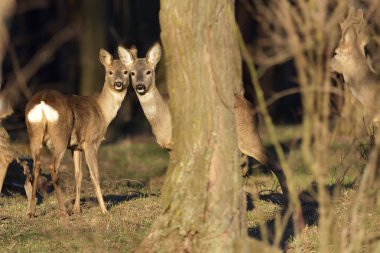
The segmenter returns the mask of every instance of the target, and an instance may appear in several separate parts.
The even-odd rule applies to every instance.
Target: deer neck
[[[355,96],[360,96],[361,91],[367,89],[366,86],[370,85],[370,84],[374,83],[377,78],[377,77],[376,73],[374,73],[368,64],[368,63],[364,57],[357,57],[359,58],[355,59],[355,64],[347,64],[348,66],[343,72],[343,76],[346,83],[350,88],[353,92]]]
[[[144,112],[144,113],[151,125],[153,133],[155,136],[158,144],[162,147],[167,149],[171,149],[172,145],[172,132],[171,117],[168,105],[165,99],[161,95],[158,91],[154,83],[146,94],[142,96],[138,94],[137,95]]]
[[[158,90],[155,84],[152,84],[151,88],[149,90],[146,94],[142,95],[137,94],[138,98],[143,109],[144,113],[149,121],[152,123],[153,120],[160,116],[159,115],[159,114],[164,113],[167,106],[164,100]]]
[[[118,92],[111,89],[109,84],[105,83],[102,91],[96,98],[107,125],[108,126],[110,122],[114,119],[122,103],[127,92],[127,89],[123,90],[125,91]]]

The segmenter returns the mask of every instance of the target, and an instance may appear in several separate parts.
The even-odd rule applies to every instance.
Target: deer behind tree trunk
[[[163,97],[157,89],[155,82],[155,68],[161,57],[161,47],[157,42],[148,52],[146,58],[136,58],[136,52],[128,51],[130,55],[128,59],[132,57],[134,62],[131,67],[131,74],[132,86],[136,92],[138,98],[145,114],[151,125],[153,133],[155,136],[159,145],[164,148],[171,150],[172,146],[172,129],[171,116],[168,104],[168,98]],[[277,177],[284,195],[288,195],[288,189],[286,177],[283,171],[275,159],[268,154],[262,143],[258,130],[257,122],[254,118],[254,113],[251,105],[241,96],[235,95],[234,113],[238,142],[238,146],[241,152],[254,158],[261,163],[270,168]],[[125,60],[120,56],[121,62]]]

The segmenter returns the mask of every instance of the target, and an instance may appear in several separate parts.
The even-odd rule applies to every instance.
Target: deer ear
[[[351,44],[354,43],[358,43],[356,42],[357,38],[357,35],[355,29],[352,27],[351,27],[347,29],[343,36],[344,40],[347,42]]]
[[[135,45],[134,45],[129,49],[131,50],[129,50],[131,54],[132,54],[135,59],[137,58],[137,53],[138,51]]]
[[[135,59],[134,55],[128,50],[121,46],[119,46],[118,49],[118,53],[120,60],[124,65],[128,67],[132,65],[134,63]]]
[[[99,59],[102,64],[106,67],[110,65],[111,65],[113,58],[111,54],[107,51],[104,49],[100,49],[99,55]]]
[[[155,66],[156,66],[159,61],[161,57],[161,47],[159,43],[155,43],[149,50],[146,57],[149,62]]]

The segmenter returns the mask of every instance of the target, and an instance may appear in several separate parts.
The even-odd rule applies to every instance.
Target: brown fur
[[[82,168],[81,164],[83,151],[85,155],[85,159],[90,171],[91,178],[95,187],[97,197],[102,213],[107,212],[102,195],[99,182],[99,176],[98,165],[96,156],[98,148],[104,138],[108,125],[116,115],[117,110],[119,109],[126,93],[129,83],[129,68],[118,60],[113,60],[111,55],[104,50],[100,50],[100,60],[104,66],[106,71],[106,76],[102,92],[98,95],[90,96],[64,95],[57,91],[50,90],[42,91],[34,95],[27,104],[25,113],[27,126],[30,139],[30,144],[31,152],[34,163],[33,188],[32,197],[29,203],[28,214],[33,217],[35,210],[35,197],[40,168],[40,151],[45,144],[52,153],[52,159],[49,168],[51,172],[53,184],[60,209],[64,213],[66,213],[61,191],[58,180],[58,169],[62,158],[67,148],[72,150],[74,159],[76,184],[76,197],[74,207],[74,213],[80,212],[80,192],[82,176]],[[59,116],[57,120],[49,120],[49,114],[44,111],[41,120],[37,122],[33,118],[29,116],[32,110],[43,103],[57,112]]]
[[[366,58],[364,48],[368,41],[368,36],[366,33],[366,23],[361,10],[356,11],[354,8],[351,8],[347,17],[341,24],[342,37],[338,46],[335,51],[335,55],[331,63],[331,70],[343,75],[345,83],[350,90],[354,97],[358,99],[362,105],[366,108],[375,122],[380,121],[380,114],[378,109],[380,105],[380,76],[373,71]]]

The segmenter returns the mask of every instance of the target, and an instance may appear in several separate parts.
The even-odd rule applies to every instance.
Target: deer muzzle
[[[124,87],[123,82],[119,81],[118,81],[114,83],[114,88],[117,90],[122,90]]]
[[[146,92],[146,87],[145,85],[140,83],[141,84],[137,84],[135,90],[136,88],[136,90],[140,95],[144,95]]]

